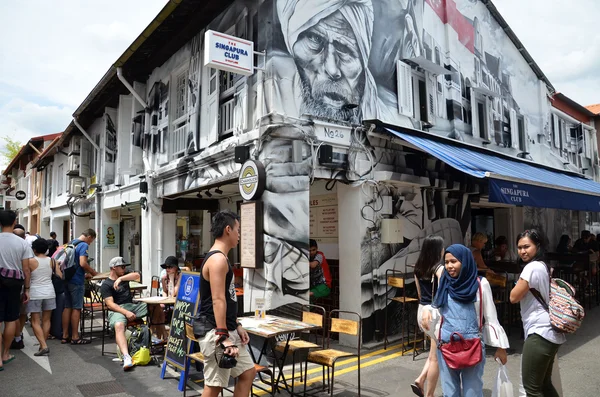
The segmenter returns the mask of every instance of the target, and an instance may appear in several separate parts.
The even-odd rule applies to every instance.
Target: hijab
[[[450,253],[460,261],[462,266],[459,274],[457,278],[452,278],[447,272],[443,272],[439,282],[438,291],[434,300],[434,306],[439,308],[447,305],[448,294],[456,301],[464,303],[470,303],[476,301],[477,292],[479,287],[477,279],[477,265],[470,249],[460,244],[453,244],[446,249],[445,254]]]

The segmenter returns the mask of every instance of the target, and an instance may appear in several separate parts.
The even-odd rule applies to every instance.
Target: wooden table
[[[149,305],[158,305],[162,304],[169,305],[173,305],[177,302],[175,297],[170,297],[154,296],[152,297],[138,298],[134,298],[134,301],[148,304]]]
[[[259,364],[263,356],[266,355],[269,347],[269,339],[283,335],[287,335],[286,342],[282,355],[279,361],[273,347],[273,356],[276,364],[279,370],[279,373],[273,386],[278,390],[279,379],[283,380],[286,391],[291,392],[283,373],[284,362],[289,349],[289,343],[293,333],[307,331],[318,330],[322,328],[317,326],[292,319],[269,315],[264,318],[248,317],[237,318],[248,333],[265,339],[257,360],[252,349],[249,350],[255,363]]]
[[[110,272],[102,272],[104,273],[99,273],[92,277],[91,280],[96,281],[102,281],[110,276]]]

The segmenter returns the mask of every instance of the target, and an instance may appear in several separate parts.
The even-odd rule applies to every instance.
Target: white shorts
[[[217,387],[228,387],[230,377],[236,378],[246,371],[254,368],[254,364],[246,346],[242,345],[240,337],[236,331],[230,331],[230,335],[229,340],[238,346],[239,354],[237,358],[237,364],[234,368],[228,369],[220,368],[216,360],[215,352],[217,337],[215,334],[216,329],[212,329],[199,343],[200,351],[204,357],[204,384],[208,386]]]

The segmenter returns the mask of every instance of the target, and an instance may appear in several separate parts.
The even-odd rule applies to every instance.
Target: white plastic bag
[[[505,365],[502,365],[499,360],[495,360],[499,363],[499,370],[498,368],[497,378],[492,391],[492,397],[513,397],[513,386],[509,379],[507,370]]]

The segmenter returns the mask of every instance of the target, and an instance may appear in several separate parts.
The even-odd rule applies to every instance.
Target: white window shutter
[[[90,142],[89,142],[87,138],[82,138],[80,145],[80,162],[79,175],[80,177],[89,178],[91,177],[91,168],[92,150],[92,146]],[[62,192],[62,189],[58,190]],[[59,166],[59,171],[61,168]]]
[[[206,148],[218,140],[218,122],[219,100],[219,88],[220,83],[219,76],[219,71],[212,68],[202,67],[202,82],[201,89],[202,93],[201,106],[200,123],[201,127],[200,132],[200,149]]]
[[[495,140],[494,117],[492,102],[489,97],[486,96],[486,116],[487,132],[486,136],[483,137],[487,139],[488,139],[493,142]]]
[[[247,80],[248,79],[244,78],[240,80],[240,82],[235,89],[234,100],[233,121],[234,135],[241,133],[248,128],[248,87]]]
[[[413,92],[412,75],[411,66],[401,61],[397,61],[397,71],[398,105],[400,114],[410,117],[414,117]]]
[[[559,118],[555,115],[553,115],[554,131],[554,144],[555,148],[560,148],[561,135],[560,122]]]
[[[524,132],[523,130],[524,136],[524,140],[525,144],[524,151],[529,151],[529,143],[530,145],[529,138],[529,126],[528,128],[529,122],[529,117],[525,115],[523,118]]]
[[[129,169],[136,174],[143,171],[143,150],[141,146],[142,139],[145,133],[144,128],[144,124],[142,123],[135,126],[133,119],[140,116],[140,121],[144,121],[144,116],[149,117],[144,112],[140,113],[139,112],[144,110],[142,105],[135,99],[132,103],[131,121],[130,132],[130,136]],[[145,96],[146,90],[146,85],[135,81],[133,87],[138,94]]]
[[[476,100],[475,94],[475,90],[472,88],[470,88],[471,92],[471,102],[472,124],[472,132],[474,138],[480,138],[483,133],[479,129],[479,118],[485,115],[479,115],[478,108],[478,104]]]
[[[435,76],[433,76],[429,73],[427,73],[426,78],[427,103],[428,122],[434,125],[436,120],[436,110],[435,108],[436,104],[436,100],[435,96],[436,94],[435,81]]]
[[[519,138],[518,123],[516,110],[512,109],[510,109],[510,118],[509,123],[510,121],[511,139],[511,146],[514,148],[518,149],[519,147]]]

